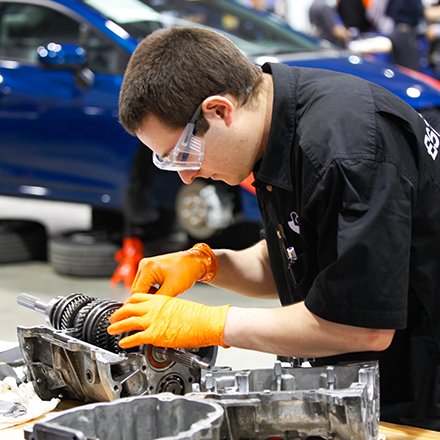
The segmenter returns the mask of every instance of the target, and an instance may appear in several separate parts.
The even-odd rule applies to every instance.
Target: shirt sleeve
[[[318,264],[318,272],[306,297],[305,304],[311,312],[327,320],[344,324],[372,328],[406,328],[411,236],[411,217],[413,186],[394,163],[352,158],[343,160],[333,160],[314,189],[308,204],[308,217],[314,219],[316,257]]]

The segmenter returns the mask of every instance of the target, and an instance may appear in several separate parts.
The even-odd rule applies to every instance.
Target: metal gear
[[[61,317],[60,329],[63,330],[74,327],[74,322],[77,315],[80,310],[87,304],[91,302],[93,298],[79,294],[76,297],[72,298],[70,302],[66,305]]]
[[[113,352],[120,352],[121,350],[118,344],[120,336],[110,336],[107,332],[107,328],[109,324],[109,316],[123,304],[121,302],[110,300],[94,298],[91,302],[87,303],[77,314],[74,321],[74,331],[73,336],[84,341]]]
[[[48,318],[51,324],[55,329],[59,330],[63,330],[72,326],[75,315],[80,310],[84,303],[90,302],[93,298],[88,297],[88,296],[76,293],[72,293],[66,297],[59,297],[52,307],[49,314]]]

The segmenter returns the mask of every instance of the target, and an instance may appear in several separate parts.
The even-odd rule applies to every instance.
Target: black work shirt
[[[291,67],[267,63],[262,70],[272,74],[274,83],[274,103],[271,130],[266,152],[254,169],[255,185],[264,223],[270,259],[281,302],[284,306],[303,300],[311,312],[328,321],[360,327],[397,330],[390,348],[381,353],[365,353],[329,358],[324,361],[376,358],[380,360],[382,418],[386,420],[440,429],[440,368],[440,175],[439,136],[420,115],[394,95],[378,86],[355,77],[322,70]],[[421,376],[431,382],[426,390],[421,387]]]

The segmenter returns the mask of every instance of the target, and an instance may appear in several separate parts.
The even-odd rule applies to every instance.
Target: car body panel
[[[0,193],[9,195],[35,196],[50,199],[86,203],[96,206],[102,205],[120,209],[123,205],[122,189],[127,184],[130,165],[137,143],[136,139],[128,135],[118,123],[117,102],[122,79],[121,75],[94,73],[91,86],[81,85],[77,71],[69,69],[46,69],[42,65],[11,60],[1,60],[0,65],[0,132],[1,143],[0,154]],[[117,41],[119,37],[105,27],[104,19],[77,1],[42,2],[28,2],[47,6],[66,13],[82,22],[87,22],[96,26],[99,32]],[[136,42],[131,36],[125,46],[131,50],[135,48]]]
[[[352,74],[377,84],[391,91],[405,101],[414,108],[427,108],[436,106],[440,106],[440,96],[439,89],[415,79],[401,72],[398,67],[387,64],[369,61],[362,57],[350,54],[345,56],[343,55],[337,58],[323,58],[311,60],[303,60],[285,61],[286,64],[303,67],[327,69],[343,73]]]
[[[120,207],[122,203],[119,187],[126,184],[129,165],[136,144],[135,140],[127,135],[117,121],[117,99],[121,79],[108,75],[96,74],[91,88],[80,87],[73,71],[41,71],[40,67],[20,65],[12,69],[0,65],[0,74],[3,79],[1,86],[0,115],[1,120],[0,135],[2,146],[0,150],[0,192],[9,194],[38,195],[38,191],[47,198],[95,204],[108,203]]]

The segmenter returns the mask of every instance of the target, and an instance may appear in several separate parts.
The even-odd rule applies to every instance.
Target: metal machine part
[[[234,203],[232,194],[226,192],[220,185],[208,184],[196,181],[192,185],[182,187],[177,196],[176,206],[176,210],[179,222],[184,231],[194,238],[202,240],[207,239],[231,225],[234,221]]]
[[[287,439],[377,440],[379,430],[379,371],[377,362],[320,367],[299,368],[283,367],[280,362],[276,362],[273,369],[263,369],[234,371],[218,368],[204,373],[200,385],[200,391],[186,396],[199,400],[204,399],[221,404],[225,411],[225,420],[222,426],[222,438],[233,439],[266,439],[272,437]]]
[[[272,437],[303,440],[376,440],[378,436],[379,418],[379,371],[377,362],[370,362],[320,367],[294,367],[277,361],[272,369],[258,369],[234,371],[227,367],[205,368],[213,367],[218,347],[210,347],[193,350],[180,350],[149,346],[143,346],[132,352],[124,352],[117,346],[117,340],[104,333],[110,314],[121,304],[114,301],[87,297],[81,293],[55,298],[48,305],[25,293],[19,296],[19,303],[45,314],[52,327],[18,327],[18,336],[26,367],[28,379],[34,382],[36,391],[42,399],[61,396],[86,401],[110,401],[121,398],[128,398],[119,407],[119,401],[112,402],[102,410],[100,405],[91,405],[85,413],[72,410],[70,419],[55,419],[41,424],[27,438],[33,440],[56,438],[140,438],[137,433],[148,428],[140,421],[150,413],[135,397],[166,392],[184,395],[187,399],[220,404],[224,413],[223,423],[215,421],[211,431],[192,432],[192,424],[188,435],[180,423],[188,417],[186,408],[182,408],[171,401],[163,400],[163,414],[169,414],[162,422],[157,418],[145,437],[158,438],[166,435],[173,438],[267,439]],[[200,414],[193,404],[190,417]],[[94,437],[90,430],[99,432],[102,437]],[[165,427],[180,430],[169,434]],[[203,422],[207,430],[211,422]],[[107,423],[114,419],[119,423]]]
[[[81,439],[129,440],[145,438],[153,440],[157,439],[220,439],[220,428],[224,414],[223,409],[217,404],[206,401],[198,401],[172,395],[168,393],[157,396],[151,396],[127,398],[111,403],[90,404],[77,409],[70,410],[47,421],[37,423],[31,428],[25,431],[26,440]]]
[[[62,297],[56,297],[47,304],[32,296],[24,293],[19,295],[17,300],[19,304],[44,314],[50,326],[26,327],[17,327],[18,339],[26,367],[28,379],[33,381],[37,394],[44,399],[61,396],[89,402],[100,401],[110,401],[118,398],[166,392],[182,395],[192,390],[192,386],[200,381],[202,368],[208,369],[214,365],[217,353],[217,347],[207,347],[196,349],[175,349],[156,347],[147,344],[127,353],[118,346],[119,336],[111,336],[106,332],[110,315],[122,304],[117,301],[96,298],[77,293]]]
[[[263,439],[276,438],[288,440],[376,440],[378,436],[379,417],[378,384],[378,363],[354,364],[334,367],[286,368],[277,362],[273,369],[233,371],[224,368],[205,373],[199,386],[200,391],[188,394],[183,398],[161,394],[156,401],[150,400],[153,396],[124,399],[105,404],[95,404],[68,411],[60,416],[36,424],[26,436],[27,440],[101,438],[110,439],[158,438],[213,439]],[[210,403],[215,408],[208,409],[195,405],[203,402]]]

